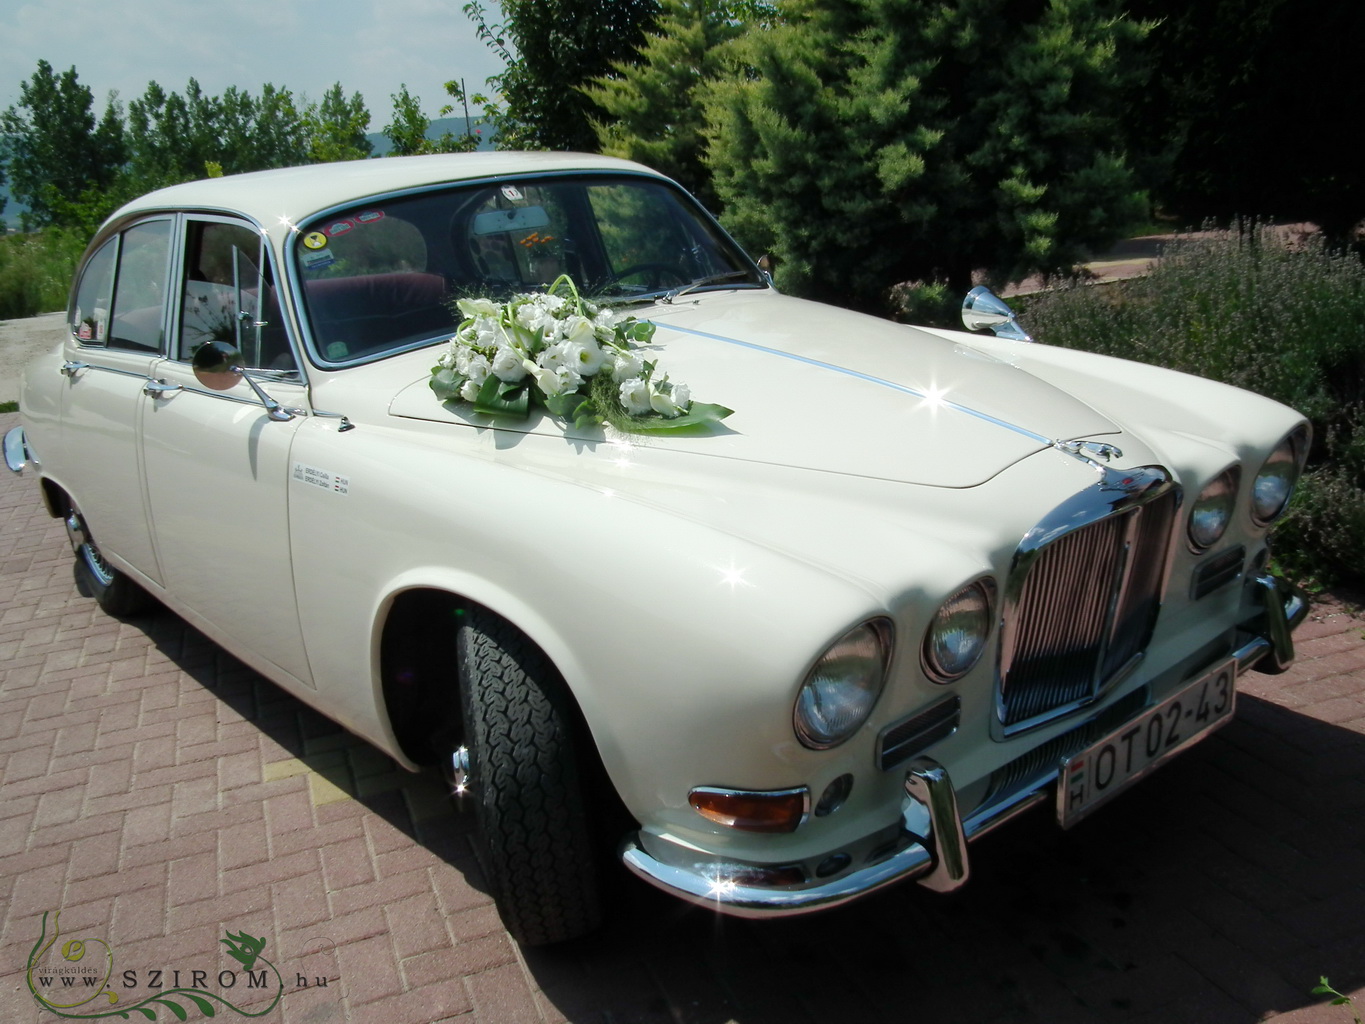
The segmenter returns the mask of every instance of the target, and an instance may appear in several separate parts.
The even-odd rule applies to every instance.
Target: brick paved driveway
[[[651,892],[622,874],[616,879],[616,919],[601,934],[561,950],[520,952],[503,932],[469,852],[466,831],[431,776],[411,776],[236,662],[167,611],[126,623],[105,617],[75,591],[63,530],[41,512],[33,480],[0,476],[0,1024],[60,1020],[29,997],[25,966],[49,912],[61,911],[51,962],[71,939],[84,940],[82,966],[114,964],[108,994],[65,1013],[129,1012],[140,999],[158,1021],[206,1019],[202,1009],[169,989],[200,984],[193,971],[247,979],[219,994],[257,1014],[282,987],[285,995],[262,1020],[383,1024],[555,1022],[701,1024],[937,1022],[1063,1024],[1067,1022],[1349,1024],[1350,1014],[1308,994],[1320,974],[1365,997],[1365,621],[1329,604],[1300,630],[1300,664],[1284,677],[1251,676],[1234,724],[1068,835],[1040,812],[974,845],[973,883],[949,898],[909,885],[825,916],[759,924],[717,919]],[[221,941],[228,932],[267,940],[261,955],[281,972],[255,988]],[[210,1001],[219,1021],[247,1019]]]

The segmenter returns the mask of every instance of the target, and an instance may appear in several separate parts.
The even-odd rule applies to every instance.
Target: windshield
[[[705,213],[671,185],[646,177],[575,177],[490,181],[367,202],[303,227],[294,243],[309,331],[316,356],[326,364],[367,360],[448,337],[457,326],[456,298],[481,297],[503,299],[515,293],[542,290],[562,274],[569,274],[584,294],[608,302],[629,303],[718,288],[764,288],[766,280]]]

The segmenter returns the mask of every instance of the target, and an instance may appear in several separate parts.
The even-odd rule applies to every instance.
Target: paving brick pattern
[[[953,897],[907,885],[826,915],[764,924],[720,919],[652,892],[621,873],[613,882],[614,918],[600,934],[562,949],[519,951],[502,929],[468,846],[468,825],[449,809],[434,777],[410,775],[247,669],[167,611],[120,623],[76,593],[63,530],[42,512],[32,477],[0,479],[0,1024],[60,1020],[32,1002],[24,969],[48,914],[60,913],[55,954],[72,938],[85,940],[83,964],[103,964],[103,941],[114,955],[112,994],[66,1013],[104,1013],[194,982],[192,972],[236,967],[222,940],[227,933],[267,939],[261,956],[278,967],[282,983],[220,990],[239,1007],[260,1014],[281,986],[285,995],[261,1020],[379,1024],[583,1022],[587,1024],[879,1024],[883,1022],[1209,1024],[1271,1020],[1281,1024],[1350,1024],[1350,1013],[1309,994],[1321,974],[1365,1000],[1365,620],[1336,602],[1320,606],[1299,633],[1300,664],[1284,676],[1248,676],[1236,722],[1068,834],[1039,812],[973,845],[973,882]],[[160,1021],[179,1019],[165,1003],[148,1005]],[[250,1019],[213,1003],[218,1021]],[[191,1021],[207,1015],[181,998]]]

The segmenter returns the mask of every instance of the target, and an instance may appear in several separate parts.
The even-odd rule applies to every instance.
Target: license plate
[[[1063,762],[1059,774],[1057,800],[1058,819],[1063,828],[1070,827],[1165,761],[1227,722],[1234,714],[1236,666],[1233,658],[1193,681],[1168,698]]]

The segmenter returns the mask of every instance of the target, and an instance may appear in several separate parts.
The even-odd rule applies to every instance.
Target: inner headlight
[[[1235,504],[1240,473],[1239,468],[1235,466],[1227,468],[1205,486],[1192,506],[1188,524],[1188,534],[1191,544],[1200,552],[1215,544],[1223,535],[1231,521]]]
[[[1280,443],[1263,464],[1254,481],[1251,499],[1252,518],[1260,526],[1267,526],[1283,513],[1289,502],[1307,454],[1308,440],[1308,427],[1300,426]]]
[[[924,666],[932,679],[942,683],[954,681],[967,673],[976,663],[985,649],[991,630],[994,581],[982,579],[965,586],[940,606],[926,634],[923,649]]]
[[[884,685],[892,647],[892,626],[889,620],[880,618],[868,621],[850,630],[830,646],[815,663],[802,685],[794,707],[794,728],[802,744],[813,749],[827,749],[844,741],[856,731],[868,717]]]

